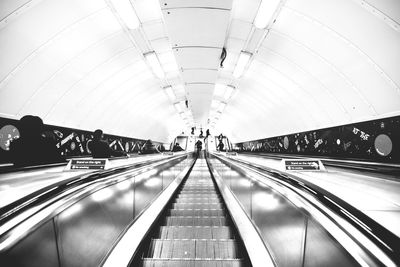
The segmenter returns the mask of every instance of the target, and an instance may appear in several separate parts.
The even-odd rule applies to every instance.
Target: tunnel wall
[[[76,129],[62,127],[51,125],[45,125],[45,130],[44,134],[48,137],[55,138],[57,145],[63,154],[67,157],[90,156],[90,151],[88,147],[88,144],[91,140],[93,136],[92,132]],[[4,118],[0,118],[0,163],[6,163],[10,162],[8,148],[11,141],[19,136],[18,128],[18,120]],[[104,140],[111,144],[113,149],[119,151],[125,150],[123,151],[130,153],[137,153],[145,144],[147,140],[104,134]],[[164,148],[164,144],[159,142],[152,141],[153,147],[163,151]],[[154,149],[147,149],[146,152],[157,151]]]
[[[240,152],[278,153],[317,156],[323,156],[337,158],[344,158],[385,162],[395,162],[400,163],[400,116],[363,122],[316,130],[291,134],[268,138],[244,142],[235,144],[234,149]]]

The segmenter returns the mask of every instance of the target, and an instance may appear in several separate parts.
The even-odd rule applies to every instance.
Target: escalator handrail
[[[195,165],[196,159],[194,159],[185,169],[181,171],[179,175],[162,191],[158,195],[152,203],[146,208],[140,212],[140,213],[114,244],[102,261],[99,266],[128,266],[129,264],[134,258],[140,249],[143,242],[147,237],[149,233],[158,220],[167,206],[171,199],[179,188],[181,184],[191,172],[194,165]]]
[[[238,229],[240,234],[241,228],[246,226],[250,229],[245,233],[249,236],[243,236],[242,239],[244,243],[248,242],[248,246],[255,245],[254,251],[249,250],[246,248],[251,262],[253,266],[278,266],[275,258],[272,253],[270,253],[271,250],[267,243],[264,242],[261,234],[258,228],[246,212],[243,206],[229,187],[225,184],[215,168],[209,161],[209,157],[206,157],[207,165],[209,169],[210,173],[217,185],[219,191],[227,206],[231,203],[231,208],[228,208],[227,212],[228,211],[236,228]],[[247,221],[239,221],[240,227],[232,212],[238,212],[242,214],[242,220],[244,216]],[[229,197],[230,198],[235,201],[227,201]]]
[[[47,202],[68,191],[72,191],[76,188],[82,186],[87,186],[92,184],[99,183],[105,178],[109,177],[112,175],[120,175],[129,171],[130,172],[134,171],[138,174],[151,166],[162,165],[174,160],[188,156],[186,154],[182,154],[176,156],[148,161],[117,167],[107,170],[98,171],[87,174],[82,174],[45,187],[26,196],[0,209],[0,227],[13,219],[19,215],[43,203]],[[15,226],[8,227],[9,229],[5,231],[1,231],[0,236],[5,234],[19,224],[18,222]]]
[[[278,159],[291,158],[291,159],[296,158],[302,159],[307,158],[313,158],[321,160],[324,164],[329,166],[350,168],[357,169],[373,171],[382,171],[382,169],[388,172],[393,172],[400,173],[400,163],[391,163],[371,161],[367,161],[363,160],[363,161],[355,159],[345,159],[329,158],[321,156],[313,155],[307,155],[285,154],[266,153],[244,152],[239,152],[239,154],[248,155],[248,156]]]
[[[229,160],[246,165],[250,169],[255,169],[262,173],[266,173],[273,177],[286,182],[298,189],[312,195],[325,206],[332,210],[335,214],[349,223],[359,231],[369,238],[377,246],[395,263],[400,266],[400,238],[368,216],[350,204],[324,189],[316,185],[298,177],[293,174],[289,174],[275,169],[237,159],[230,158]],[[342,208],[345,212],[341,212]],[[369,232],[366,228],[370,228]]]
[[[75,159],[92,158],[90,157],[92,156],[89,155],[85,156],[79,156],[68,158],[64,161],[60,162],[37,165],[19,167],[15,167],[12,163],[7,163],[3,165],[5,166],[0,166],[0,174],[13,172],[24,171],[28,171],[41,169],[48,168],[63,166],[66,166],[70,160]],[[125,159],[128,157],[124,156],[116,156],[118,157],[114,157],[108,158],[109,161]],[[129,154],[130,156],[135,155],[135,157],[138,156],[142,156],[144,155],[136,154]],[[151,155],[156,155],[155,153],[153,154],[146,154],[146,156]]]

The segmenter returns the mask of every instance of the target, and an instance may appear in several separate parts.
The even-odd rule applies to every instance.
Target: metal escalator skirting
[[[238,241],[234,237],[232,224],[226,213],[225,206],[218,193],[211,178],[205,159],[198,158],[190,175],[184,183],[165,219],[163,224],[158,232],[157,238],[151,240],[150,246],[146,256],[143,260],[143,266],[149,267],[168,266],[172,266],[176,267],[183,266],[233,266],[235,267],[244,266],[244,261],[241,257]]]

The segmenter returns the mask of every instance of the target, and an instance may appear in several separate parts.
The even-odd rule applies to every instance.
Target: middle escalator
[[[246,252],[228,213],[221,197],[212,179],[206,163],[205,159],[198,158],[189,176],[185,181],[165,215],[161,220],[161,226],[153,232],[154,234],[142,255],[141,266],[234,266],[249,266],[249,260]]]

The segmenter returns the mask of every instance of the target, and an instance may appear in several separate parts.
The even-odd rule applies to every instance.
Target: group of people
[[[37,116],[27,115],[20,119],[18,127],[21,136],[10,143],[10,152],[11,160],[16,167],[39,165],[65,162],[66,160],[57,147],[56,140],[44,134],[44,125],[42,119]],[[93,158],[106,158],[124,156],[128,156],[127,152],[113,150],[105,140],[103,140],[103,131],[99,129],[93,132],[93,138],[88,146],[89,149]],[[202,143],[199,139],[195,144],[198,156],[202,148]],[[174,152],[185,150],[177,142],[173,148]],[[224,145],[221,138],[219,138],[218,151],[224,151]],[[207,129],[207,136],[209,135],[209,131]]]
[[[20,119],[18,124],[19,134],[19,138],[12,141],[9,148],[11,161],[15,167],[31,166],[56,163],[61,163],[66,161],[65,157],[61,153],[57,146],[55,139],[45,135],[43,120],[39,116],[26,115]],[[118,151],[111,149],[107,142],[103,140],[103,131],[98,129],[93,133],[93,140],[88,144],[93,158],[105,158],[123,156],[129,156],[125,151]]]

